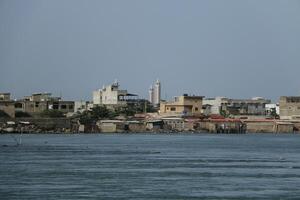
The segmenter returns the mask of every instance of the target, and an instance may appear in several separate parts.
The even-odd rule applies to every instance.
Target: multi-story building
[[[282,96],[279,101],[280,115],[280,119],[300,119],[300,96]]]
[[[186,94],[182,95],[184,96],[175,97],[173,101],[165,102],[166,101],[161,101],[160,106],[160,114],[163,115],[197,115],[202,113],[202,108],[203,96],[190,96]]]
[[[10,95],[11,97],[10,93],[0,93],[0,101],[10,101],[11,100]]]
[[[35,93],[30,96],[27,96],[20,100],[15,101],[15,111],[18,112],[25,112],[31,115],[41,114],[40,113],[46,110],[56,110],[60,111],[64,113],[69,113],[74,112],[74,101],[64,101],[59,97],[53,97],[52,98],[51,93]]]
[[[154,101],[154,90],[152,84],[149,89],[149,101],[152,105]]]
[[[203,104],[206,105],[210,105],[210,112],[206,113],[215,114],[237,115],[266,115],[266,105],[271,103],[271,100],[269,100],[259,97],[255,97],[251,99],[231,99],[223,97],[217,97],[215,98],[208,98],[203,100]]]
[[[228,98],[222,97],[217,97],[215,98],[207,98],[203,99],[203,106],[204,104],[207,109],[206,110],[206,115],[213,114],[219,115],[221,112],[222,105],[228,102]]]
[[[13,102],[10,98],[10,93],[0,93],[0,110],[7,114],[10,117],[15,117],[15,113],[14,100]]]
[[[227,114],[232,115],[262,115],[260,116],[266,115],[266,104],[270,104],[271,102],[271,100],[266,99],[259,97],[254,97],[256,98],[248,99],[228,99],[227,102],[223,102],[221,106],[221,110]]]
[[[280,113],[279,104],[273,103],[269,103],[271,104],[267,104],[265,105],[266,113],[267,116],[274,117],[279,116]]]
[[[149,100],[151,104],[155,106],[159,106],[161,98],[161,84],[159,80],[158,79],[154,85],[154,87],[150,86],[149,93]]]
[[[132,94],[127,92],[127,90],[123,90],[119,89],[119,84],[116,80],[113,84],[103,87],[103,88],[93,92],[93,104],[95,105],[99,105],[118,106],[127,105],[138,100],[138,95]]]

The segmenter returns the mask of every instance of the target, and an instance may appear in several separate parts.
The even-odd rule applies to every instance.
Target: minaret
[[[154,91],[152,86],[151,84],[149,91],[149,101],[152,105],[154,102]]]
[[[157,106],[158,105],[160,104],[161,96],[161,84],[159,80],[157,80],[154,87],[154,93],[153,91],[154,95],[153,94],[154,98],[153,104]]]

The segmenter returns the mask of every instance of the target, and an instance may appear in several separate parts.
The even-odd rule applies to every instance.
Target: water
[[[11,135],[0,135],[0,199],[7,199],[300,199],[300,135],[273,134],[215,135],[201,134],[197,135],[187,134],[166,135],[160,134],[123,134],[113,135],[97,134],[83,135],[22,135],[22,146],[17,146]]]

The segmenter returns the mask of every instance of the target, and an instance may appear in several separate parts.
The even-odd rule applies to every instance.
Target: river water
[[[173,135],[159,134],[97,134],[55,135],[38,134],[34,135],[22,135],[22,145],[17,146],[14,138],[20,135],[0,135],[0,199],[244,199],[300,199],[300,135],[284,134],[245,134],[241,135],[177,134]]]

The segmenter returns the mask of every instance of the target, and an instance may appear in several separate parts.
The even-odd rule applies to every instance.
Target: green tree
[[[2,110],[0,110],[0,118],[9,118],[9,115],[5,112]]]
[[[45,110],[39,114],[41,115],[39,116],[44,117],[55,118],[59,118],[64,117],[64,116],[63,112],[56,110]]]
[[[15,113],[15,117],[18,118],[23,118],[24,116],[24,118],[28,117],[32,117],[31,116],[29,113],[21,111],[16,111]]]
[[[97,106],[91,109],[93,110],[90,111],[91,115],[91,118],[94,119],[109,118],[111,114],[111,112],[108,108],[107,110],[107,107],[103,105],[101,106]]]

